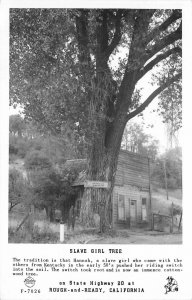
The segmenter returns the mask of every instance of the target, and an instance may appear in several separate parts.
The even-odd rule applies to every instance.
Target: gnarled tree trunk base
[[[111,195],[111,191],[110,189],[98,188],[85,188],[84,194],[82,199],[81,210],[80,218],[81,224],[85,227],[90,228],[90,227],[94,228],[98,228],[99,232],[104,232],[111,228],[112,214]]]

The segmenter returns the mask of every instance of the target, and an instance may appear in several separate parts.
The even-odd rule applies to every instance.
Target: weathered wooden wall
[[[114,189],[112,197],[112,211],[113,227],[119,227],[128,228],[133,225],[130,222],[130,205],[132,199],[136,201],[136,225],[137,227],[140,223],[143,227],[147,222],[143,222],[142,217],[142,198],[146,198],[147,218],[148,224],[150,219],[150,205],[149,182],[149,163],[148,158],[135,153],[129,152],[121,149],[118,159],[117,169],[116,173]],[[123,195],[125,200],[125,213],[126,219],[122,221],[118,219],[118,195]],[[72,186],[82,186],[83,190],[86,178],[86,174],[84,170],[79,174],[79,176]],[[77,163],[79,161],[84,163],[84,160],[75,160],[73,161],[69,161],[69,163]],[[97,191],[94,192],[97,193]]]
[[[131,187],[132,186],[126,186],[120,187],[116,186],[114,189],[113,196],[113,226],[116,227],[128,228],[131,227],[130,220],[130,201],[132,200],[136,200],[136,208],[137,214],[136,219],[137,225],[135,226],[143,225],[147,225],[146,222],[142,222],[142,198],[146,198],[147,217],[147,221],[149,224],[150,218],[150,203],[149,192],[145,191],[140,191],[139,189]],[[123,221],[118,220],[118,195],[124,195],[125,197],[125,209],[126,219],[127,220]]]
[[[130,204],[131,200],[136,200],[136,226],[140,225],[143,226],[150,221],[150,205],[149,182],[149,163],[148,158],[134,153],[125,151],[121,151],[118,159],[118,163],[116,175],[115,185],[113,195],[113,225],[115,229],[115,227],[128,228],[132,226],[130,222]],[[123,221],[118,219],[118,195],[125,195],[125,210],[126,220]],[[143,222],[142,217],[142,198],[146,198],[147,222]]]
[[[116,174],[115,185],[119,186],[128,185],[136,186],[140,188],[141,187],[148,190],[149,188],[149,173],[148,162],[148,158],[135,153],[130,152],[123,150],[121,150],[119,155],[117,169]]]

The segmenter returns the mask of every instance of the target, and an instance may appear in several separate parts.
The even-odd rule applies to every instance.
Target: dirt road
[[[126,237],[121,237],[123,236],[117,237],[110,237],[92,240],[91,240],[86,243],[91,244],[182,244],[182,235],[180,234],[162,234],[150,233],[145,234],[141,233],[128,233],[130,234]]]

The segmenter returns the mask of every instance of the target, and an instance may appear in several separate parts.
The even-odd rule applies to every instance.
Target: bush
[[[14,136],[10,135],[9,138],[9,154],[13,154],[16,155],[21,158],[24,158],[28,151],[29,151],[30,147],[30,143],[26,138],[18,136]]]
[[[18,149],[16,145],[10,144],[9,147],[9,154],[12,154],[17,155],[18,151]]]
[[[174,189],[177,188],[181,188],[182,186],[182,161],[181,150],[180,148],[176,148],[168,151],[162,155],[161,156],[161,157],[156,160],[152,167],[152,174],[151,176],[152,180],[158,182],[161,187],[165,189],[165,173],[166,171],[167,183],[168,188]]]
[[[25,159],[25,165],[27,169],[36,169],[51,168],[51,164],[52,165],[49,159],[43,152],[36,150],[32,150],[32,151],[28,153]]]
[[[9,202],[10,206],[9,210],[11,211],[12,208],[22,202],[26,201],[26,200],[28,193],[27,187],[22,175],[17,169],[14,168],[9,170]]]
[[[21,227],[21,229],[17,232],[16,233],[14,228],[9,228],[8,235],[9,233],[9,243],[57,243],[59,240],[59,234],[52,231],[49,227],[47,223],[45,223],[43,227],[44,228],[39,228],[39,226],[38,225],[34,225],[31,233],[29,229],[26,225],[25,227],[25,225]]]

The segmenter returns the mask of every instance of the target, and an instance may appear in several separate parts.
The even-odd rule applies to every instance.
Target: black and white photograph
[[[0,123],[0,239],[2,247],[0,258],[0,300],[62,300],[108,300],[126,299],[135,300],[190,300],[192,296],[192,287],[190,283],[192,264],[191,254],[192,246],[190,235],[192,202],[190,187],[191,159],[190,138],[192,129],[190,100],[191,70],[192,3],[188,0],[134,1],[93,1],[71,0],[71,2],[46,0],[2,0],[0,4],[0,78],[2,101]]]
[[[182,11],[177,9],[21,9],[10,9],[10,105],[9,128],[9,243],[56,243],[157,244],[178,244],[182,242],[182,149],[181,138],[182,116]]]

